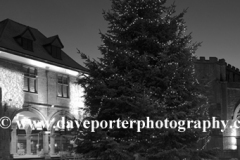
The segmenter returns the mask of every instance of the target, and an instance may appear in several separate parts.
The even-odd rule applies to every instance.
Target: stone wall
[[[219,60],[215,57],[210,57],[208,60],[203,57],[196,60],[195,65],[197,75],[199,79],[209,79],[212,84],[211,93],[210,100],[211,98],[210,105],[211,105],[210,110],[210,115],[217,117],[222,120],[227,120],[230,122],[228,127],[232,124],[231,120],[232,120],[234,116],[234,112],[236,108],[240,103],[240,73],[238,69],[226,63],[224,59]],[[233,129],[229,128],[222,132],[219,130],[213,130],[211,136],[211,140],[208,145],[208,148],[219,147],[222,151],[220,157],[223,159],[235,158],[240,157],[237,153],[240,151],[240,145],[238,141],[240,134],[240,129]]]
[[[232,119],[233,118],[233,114],[237,106],[240,102],[240,88],[228,88],[228,106],[227,117],[228,119]]]
[[[37,82],[37,93],[24,92],[24,104],[19,108],[14,108],[10,106],[7,106],[7,112],[3,112],[2,106],[0,106],[0,118],[3,116],[7,116],[13,119],[16,114],[22,111],[29,111],[35,113],[38,117],[40,113],[46,120],[49,120],[55,116],[61,115],[62,116],[68,116],[72,117],[69,112],[69,108],[70,98],[65,98],[57,97],[57,77],[58,73],[47,70],[40,68],[36,68],[38,73]],[[10,159],[10,148],[11,128],[4,130],[0,128],[0,160],[6,160]],[[4,59],[0,59],[0,66],[8,69],[14,72],[19,72],[23,74],[23,66],[22,64],[10,61]],[[75,82],[76,82],[76,77],[69,76],[69,84]],[[48,147],[48,144],[44,145]],[[1,99],[0,102],[1,105]],[[12,134],[13,136],[13,131]]]
[[[6,129],[4,129],[0,127],[0,160],[12,160],[12,158],[10,154],[10,150],[11,134],[11,127],[10,127]],[[2,104],[2,90],[0,87],[0,118],[5,117],[3,116],[10,117],[11,113],[15,111],[16,109],[17,108],[12,108],[8,106],[5,105],[4,107]]]
[[[198,78],[208,78],[212,80],[219,81],[225,81],[226,79],[226,63],[224,59],[219,59],[219,60],[215,57],[210,57],[209,60],[205,59],[205,57],[201,57],[195,61],[195,65],[196,71]]]
[[[37,70],[37,93],[24,92],[24,102],[25,102],[22,108],[32,106],[30,107],[36,108],[41,111],[43,115],[47,117],[54,114],[56,112],[63,109],[68,111],[69,107],[70,99],[68,98],[62,98],[57,96],[57,77],[58,73],[54,72],[44,69],[40,68],[36,68]],[[23,65],[19,63],[14,62],[3,59],[0,59],[0,67],[8,68],[9,69],[18,72],[22,72],[23,74]],[[69,81],[72,82],[76,82],[76,77],[69,76]],[[50,107],[55,105],[55,108]]]

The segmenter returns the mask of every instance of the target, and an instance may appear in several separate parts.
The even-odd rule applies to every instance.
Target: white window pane
[[[35,87],[35,79],[29,78],[30,92],[36,92]]]
[[[57,87],[57,95],[61,97],[62,97],[62,85],[58,84]]]
[[[24,77],[24,90],[27,91],[28,91],[28,78]]]
[[[68,97],[68,86],[63,86],[63,97]]]

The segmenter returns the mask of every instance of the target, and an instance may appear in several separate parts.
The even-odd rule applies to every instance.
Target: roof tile
[[[14,51],[11,53],[16,54],[16,53],[23,54],[24,54],[29,57],[37,59],[40,59],[46,62],[52,63],[56,65],[61,66],[75,70],[87,72],[87,69],[82,66],[76,62],[63,51],[61,51],[62,60],[57,59],[52,57],[46,50],[43,46],[54,41],[54,39],[59,38],[58,36],[55,36],[48,38],[36,29],[16,22],[9,19],[5,20],[0,22],[0,47],[1,47],[8,50],[9,51]],[[14,38],[15,37],[21,35],[28,27],[36,40],[34,41],[33,42],[33,52],[24,49],[18,44]]]

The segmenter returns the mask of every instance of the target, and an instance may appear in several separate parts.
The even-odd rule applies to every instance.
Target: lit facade
[[[71,150],[73,146],[70,142],[74,135],[70,129],[64,129],[64,127],[71,128],[72,124],[62,125],[62,129],[57,127],[57,123],[65,119],[75,121],[80,120],[84,117],[83,110],[84,106],[83,99],[83,89],[76,83],[78,78],[83,74],[87,73],[86,69],[77,63],[62,50],[63,46],[58,36],[54,36],[48,38],[36,29],[18,23],[8,19],[0,22],[0,86],[2,93],[2,107],[7,106],[1,114],[10,117],[12,121],[11,130],[10,153],[13,154],[15,159],[26,156],[35,157],[50,155],[53,156],[58,156],[61,151]]]
[[[207,85],[208,83],[210,88],[209,90],[210,108],[209,113],[211,117],[217,117],[215,119],[228,121],[226,129],[222,131],[223,127],[222,124],[220,129],[213,129],[208,140],[207,148],[211,149],[212,148],[219,148],[221,151],[219,156],[221,160],[222,159],[240,158],[240,128],[233,128],[234,124],[234,121],[239,120],[240,102],[240,70],[226,63],[224,59],[219,59],[219,60],[215,57],[210,57],[209,60],[205,59],[204,57],[200,57],[195,63],[196,72],[199,77],[197,78],[205,79]],[[238,125],[235,127],[240,127],[240,123],[235,123]]]

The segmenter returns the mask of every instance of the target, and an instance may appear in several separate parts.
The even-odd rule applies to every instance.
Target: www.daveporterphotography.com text
[[[206,133],[208,129],[221,129],[221,133],[227,128],[231,128],[236,129],[240,128],[240,120],[219,120],[215,118],[217,117],[213,117],[209,120],[171,120],[167,119],[161,120],[151,120],[149,116],[144,120],[121,120],[119,119],[106,121],[108,120],[97,121],[99,120],[90,120],[86,119],[82,121],[66,119],[63,117],[54,123],[50,121],[46,121],[46,122],[38,120],[23,119],[16,122],[19,129],[24,128],[28,125],[33,129],[49,128],[51,126],[56,129],[66,129],[64,128],[72,129],[75,125],[78,129],[81,126],[86,129],[90,129],[94,133],[98,128],[105,129],[111,129],[115,128],[120,129],[136,129],[137,132],[141,132],[141,130],[146,129],[176,129],[180,132],[184,132],[188,129],[199,129]],[[11,124],[10,118],[5,117],[0,119],[0,127],[4,129],[9,128]]]

